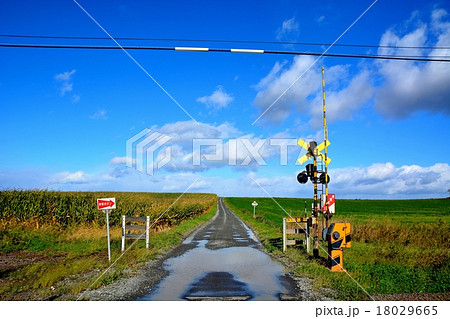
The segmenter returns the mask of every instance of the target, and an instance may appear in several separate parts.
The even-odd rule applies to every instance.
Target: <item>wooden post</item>
[[[146,216],[146,249],[150,248],[149,247],[149,234],[150,220],[149,216]]]
[[[126,221],[126,217],[124,214],[122,217],[122,246],[121,251],[123,252],[125,249],[125,229]]]
[[[283,218],[283,252],[287,251],[286,250],[286,218]]]

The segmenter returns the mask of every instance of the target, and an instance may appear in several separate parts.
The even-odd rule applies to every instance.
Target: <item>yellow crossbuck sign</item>
[[[307,153],[300,158],[298,160],[300,164],[304,163],[312,157],[318,157],[320,156],[325,162],[325,157],[321,152],[325,147],[325,142],[327,147],[330,145],[330,142],[327,140],[317,146],[316,142],[310,142],[309,144],[304,141],[305,140],[299,139],[297,144],[306,150],[307,150]],[[331,158],[327,157],[326,162],[327,166],[331,161]]]

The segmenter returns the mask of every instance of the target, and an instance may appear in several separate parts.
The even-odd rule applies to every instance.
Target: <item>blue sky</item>
[[[122,50],[92,50],[0,48],[0,188],[45,188],[57,190],[184,191],[196,180],[190,191],[212,192],[225,196],[267,196],[260,186],[273,196],[310,197],[312,190],[311,184],[301,185],[296,182],[296,174],[304,168],[294,163],[301,154],[299,146],[288,146],[288,165],[281,165],[279,149],[267,145],[274,138],[323,140],[321,122],[321,66],[325,69],[331,164],[329,168],[331,177],[330,190],[341,198],[413,198],[446,197],[450,186],[449,150],[447,146],[450,109],[450,63],[371,60],[324,57],[315,62],[316,57],[285,55],[165,51],[128,51],[131,56],[187,111],[189,116]],[[333,43],[374,1],[323,1],[316,3],[307,1],[81,1],[79,3],[112,37],[132,37]],[[379,1],[338,40],[337,44],[355,44],[428,47],[423,49],[331,47],[328,53],[346,53],[430,56],[437,55],[448,56],[450,51],[436,48],[450,46],[450,5],[444,1]],[[6,1],[0,3],[0,34],[108,37],[74,1]],[[202,157],[202,166],[195,166],[189,161],[194,138],[223,138],[227,148],[231,139],[248,139],[254,146],[260,139],[266,142],[260,152],[267,165],[259,165],[254,160],[247,165],[229,165],[228,159],[209,161]],[[126,165],[126,141],[146,128],[170,137],[171,161],[151,176]],[[286,44],[165,41],[121,41],[122,46],[144,45],[166,47],[185,46],[323,52],[328,47]],[[117,46],[112,40],[29,39],[0,37],[0,43],[100,45]],[[312,64],[314,64],[277,103],[253,125],[254,121]],[[165,149],[161,148],[154,161],[163,158]],[[247,155],[243,153],[237,156],[241,163]]]

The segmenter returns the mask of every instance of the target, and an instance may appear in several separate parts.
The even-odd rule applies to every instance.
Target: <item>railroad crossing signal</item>
[[[322,235],[323,239],[328,241],[329,268],[333,271],[343,271],[343,247],[351,247],[351,225],[348,223],[333,223],[328,228],[328,222],[335,210],[335,194],[328,194],[328,184],[330,180],[327,170],[327,166],[331,161],[327,154],[327,147],[331,144],[328,140],[328,132],[326,122],[325,89],[324,68],[322,68],[323,113],[324,135],[324,142],[318,145],[316,141],[311,141],[308,143],[301,139],[298,140],[298,145],[308,152],[297,160],[301,165],[313,157],[313,163],[307,165],[304,171],[300,172],[297,176],[297,181],[301,184],[306,184],[309,178],[314,186],[314,200],[312,214],[315,220],[312,224],[314,245],[313,256],[319,257],[319,231],[318,216],[321,211],[325,220],[325,226],[322,222]],[[321,208],[318,207],[318,185],[319,183],[325,186],[325,192],[322,185]],[[318,170],[317,166],[319,161],[320,159],[324,164],[324,170]],[[324,153],[320,153],[323,149]]]
[[[297,144],[307,151],[307,153],[301,157],[298,161],[301,165],[307,161],[312,157],[316,158],[320,156],[325,162],[325,156],[320,152],[325,149],[325,142],[327,147],[330,145],[330,142],[327,140],[318,145],[315,141],[311,141],[309,144],[304,141],[305,140],[299,139]],[[331,158],[327,157],[326,162],[327,166],[331,161]]]

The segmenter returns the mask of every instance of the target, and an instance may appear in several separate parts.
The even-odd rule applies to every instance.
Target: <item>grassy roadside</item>
[[[450,199],[438,199],[436,200],[394,201],[337,200],[337,213],[333,221],[346,221],[352,223],[352,247],[344,251],[344,266],[350,275],[371,295],[384,294],[421,293],[450,293],[450,254],[449,250],[450,218]],[[282,253],[282,218],[288,216],[270,199],[258,197],[257,218],[252,217],[253,213],[251,204],[254,198],[225,198],[226,204],[245,222],[255,230],[265,247],[275,255],[288,258],[297,265],[295,269],[296,274],[313,278],[317,287],[328,287],[336,291],[340,300],[364,300],[368,298],[361,288],[344,273],[331,273],[325,266],[327,243],[320,243],[325,251],[320,250],[320,258],[316,260],[311,258],[302,247],[289,247],[286,253]],[[304,217],[304,200],[294,199],[276,199],[284,209],[293,216]],[[311,201],[307,199],[307,207],[311,207]]]
[[[9,224],[0,228],[0,300],[51,300],[63,295],[75,295],[88,288],[109,265],[107,258],[106,226],[92,225],[84,225],[77,227],[70,227],[63,230],[55,225],[41,225],[37,230],[33,222],[17,224],[13,227]],[[216,203],[207,209],[202,215],[185,220],[173,227],[151,234],[150,239],[150,249],[145,249],[145,241],[138,241],[92,288],[97,288],[122,277],[132,275],[135,270],[142,266],[150,259],[154,259],[182,241],[183,237],[199,225],[205,222],[216,214]],[[111,245],[113,261],[121,255],[121,228],[114,225],[111,229]],[[133,242],[128,239],[127,247]]]

